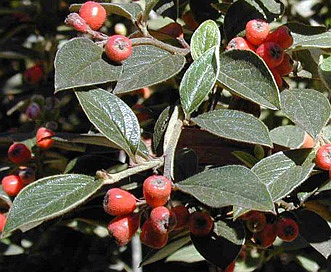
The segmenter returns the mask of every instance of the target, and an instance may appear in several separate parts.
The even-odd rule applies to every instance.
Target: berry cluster
[[[331,179],[331,144],[329,143],[327,144],[325,144],[319,147],[316,153],[315,160],[316,165],[321,169],[329,171],[329,175]]]
[[[283,51],[287,49],[293,44],[293,38],[289,29],[287,26],[283,25],[270,32],[270,25],[266,21],[259,19],[254,19],[247,22],[245,29],[246,34],[245,37],[236,37],[229,41],[226,50],[238,49],[241,50],[250,50],[254,52],[263,59],[273,75],[278,87],[281,88],[283,85],[283,81],[282,76],[288,75],[293,69],[293,61],[289,55]]]
[[[284,241],[290,242],[296,239],[299,233],[299,229],[298,225],[294,219],[281,215],[275,220],[269,221],[264,213],[257,211],[251,211],[241,216],[241,219],[245,221],[246,227],[252,234],[252,239],[255,244],[264,248],[270,247],[275,240],[277,236]]]
[[[70,13],[67,17],[65,21],[66,24],[70,25],[78,31],[84,33],[90,34],[94,37],[104,38],[107,37],[105,44],[105,53],[109,60],[116,63],[120,63],[128,58],[132,53],[132,44],[130,39],[122,35],[113,35],[108,37],[102,33],[97,32],[101,27],[104,23],[107,17],[107,13],[104,7],[98,3],[93,1],[88,1],[83,4],[79,10],[79,13]],[[125,33],[122,29],[118,30],[114,32]]]
[[[169,233],[174,230],[178,230],[182,229],[188,225],[189,217],[188,209],[184,206],[180,205],[169,209],[166,205],[168,202],[172,189],[171,181],[165,177],[160,175],[152,175],[143,182],[143,193],[145,201],[139,200],[131,193],[119,188],[113,188],[109,189],[105,196],[103,205],[106,212],[114,217],[108,225],[108,230],[111,237],[121,246],[126,245],[141,226],[140,238],[142,243],[149,247],[157,249],[161,248],[167,244]],[[142,214],[144,214],[144,221],[141,220]]]

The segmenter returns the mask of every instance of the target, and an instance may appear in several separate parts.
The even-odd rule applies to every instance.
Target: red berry
[[[36,84],[40,83],[43,78],[43,75],[44,73],[42,65],[38,64],[37,64],[33,66],[24,71],[23,77],[25,81],[26,82],[30,84]]]
[[[20,167],[19,172],[18,170],[18,175],[22,181],[22,182],[24,186],[29,184],[35,181],[35,172],[32,168],[23,166],[25,167]]]
[[[156,231],[162,234],[165,234],[173,230],[177,223],[177,219],[175,214],[170,210],[166,207],[162,206],[158,206],[158,207],[152,209],[149,219],[152,225],[155,230]]]
[[[206,212],[204,212],[197,211],[190,214],[189,219],[189,229],[191,233],[192,234],[199,237],[207,236],[211,231],[213,227],[213,221],[209,214]]]
[[[6,217],[4,214],[0,213],[0,232],[2,232],[5,226],[7,218]]]
[[[188,209],[184,206],[182,204],[171,209],[171,211],[175,213],[177,219],[177,223],[174,229],[175,230],[179,230],[187,226],[188,224],[189,217],[189,213]]]
[[[280,75],[283,76],[287,75],[291,73],[293,69],[293,65],[294,63],[292,59],[289,54],[285,53],[284,56],[283,61],[277,66],[273,69],[277,70]]]
[[[124,36],[120,35],[112,35],[114,36],[110,36],[105,46],[105,52],[107,56],[111,61],[119,63],[127,59],[132,53],[132,43],[130,39]]]
[[[9,176],[5,176],[2,180],[2,186],[4,191],[5,191],[8,196],[12,196],[13,197],[17,195],[21,190],[24,186],[22,181],[19,176],[15,175],[7,175]]]
[[[140,237],[141,243],[147,246],[155,249],[159,249],[163,247],[167,244],[168,238],[168,233],[162,234],[156,231],[152,225],[152,224],[150,220],[146,220],[143,225],[141,229]]]
[[[123,246],[127,244],[132,238],[132,237],[137,231],[139,227],[140,223],[140,215],[138,214],[131,213],[131,214],[119,216],[115,217],[108,225],[108,230],[111,237],[115,239],[115,240],[119,246]]]
[[[66,17],[65,22],[65,23],[71,26],[77,30],[78,31],[83,33],[87,33],[89,27],[85,20],[78,15],[80,14],[75,13],[71,13]]]
[[[256,244],[265,248],[267,248],[271,246],[275,240],[276,238],[276,229],[274,224],[266,224],[263,230],[259,232],[255,233],[254,232],[253,238]]]
[[[293,43],[293,38],[291,34],[290,30],[287,26],[283,25],[274,30],[274,31],[270,33],[266,39],[266,41],[270,42],[274,42],[278,44],[284,50],[290,47]]]
[[[98,3],[93,1],[86,1],[81,7],[79,11],[79,14],[81,18],[83,18],[90,27],[90,28],[94,30],[98,30],[104,23],[106,19],[107,15],[105,8]]]
[[[26,109],[25,113],[28,117],[29,118],[33,120],[35,120],[40,117],[41,111],[39,104],[38,104],[34,102],[32,102]]]
[[[248,50],[255,51],[255,47],[248,41],[244,38],[240,37],[236,37],[232,39],[231,39],[226,47],[226,51],[234,49],[243,50]]]
[[[151,206],[152,207],[162,206],[167,203],[168,200],[171,193],[171,181],[165,177],[160,175],[152,175],[145,180],[143,184],[143,194],[147,204]]]
[[[255,19],[248,21],[245,28],[247,40],[252,44],[257,46],[261,44],[267,37],[270,31],[270,27],[268,23],[268,22],[265,21],[260,19]]]
[[[252,211],[246,222],[246,226],[250,232],[251,231],[253,233],[259,232],[263,230],[266,224],[266,216],[261,212],[256,211]]]
[[[111,215],[115,216],[124,215],[131,213],[135,210],[136,206],[136,198],[130,193],[126,191],[119,188],[113,188],[108,190],[105,196],[103,204],[104,210]]]
[[[272,68],[274,69],[270,69],[271,72],[275,80],[278,87],[279,88],[281,88],[283,84],[283,80],[282,77],[276,68]]]
[[[315,162],[318,167],[324,170],[329,170],[331,167],[331,144],[325,144],[318,148],[315,158]]]
[[[316,143],[314,138],[309,135],[309,134],[305,132],[303,143],[302,142],[301,148],[312,148],[314,147]]]
[[[234,261],[223,271],[226,272],[233,272],[235,268],[235,261]]]
[[[256,53],[264,60],[269,68],[273,68],[279,65],[283,60],[284,56],[284,52],[283,50],[277,43],[273,42],[264,42],[256,49]]]
[[[52,145],[54,141],[51,137],[55,135],[55,133],[51,130],[44,127],[40,127],[37,131],[36,136],[36,145],[41,148],[46,149],[50,148]]]
[[[30,160],[31,158],[31,152],[30,150],[25,144],[21,143],[14,143],[9,147],[8,152],[8,156],[9,160],[16,164],[24,163]]]
[[[284,241],[289,242],[290,242],[296,239],[299,233],[299,229],[298,225],[294,219],[289,218],[281,217],[283,218],[279,218],[275,225],[276,231],[277,236]]]

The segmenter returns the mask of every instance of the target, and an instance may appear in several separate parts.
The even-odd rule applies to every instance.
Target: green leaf
[[[150,12],[151,12],[154,7],[159,1],[157,0],[145,0],[145,4],[144,17],[146,21],[148,20]]]
[[[248,50],[231,50],[225,52],[220,55],[220,70],[218,78],[218,82],[237,95],[252,101],[268,108],[276,110],[280,108],[280,104],[279,91],[272,75],[263,60],[254,53]]]
[[[40,224],[45,221],[64,214],[72,210],[84,202],[98,190],[102,185],[102,180],[95,180],[93,177],[79,174],[67,174],[63,175],[57,175],[48,177],[38,180],[24,188],[15,199],[8,215],[6,225],[2,235],[5,237],[9,236],[12,232],[18,229],[22,230],[24,232]]]
[[[258,159],[252,155],[246,152],[242,151],[234,151],[230,153],[233,155],[242,162],[248,167],[250,168],[254,166],[258,161]]]
[[[123,62],[123,72],[118,80],[113,93],[124,93],[139,89],[148,86],[163,82],[177,74],[183,68],[186,61],[185,57],[181,55],[168,53],[169,52],[157,47],[149,45],[142,45],[138,46],[133,46],[132,55],[128,59]]]
[[[217,46],[211,48],[192,63],[185,73],[180,84],[179,90],[180,94],[181,103],[184,111],[186,115],[189,115],[197,109],[207,96],[212,89],[216,82],[217,77],[219,72],[219,47]]]
[[[326,87],[330,90],[331,90],[331,57],[329,56],[321,56],[320,61],[318,68],[318,70],[320,77],[323,81]]]
[[[133,158],[139,145],[140,139],[140,127],[136,116],[128,105],[127,105],[119,98],[107,91],[100,89],[95,89],[87,92],[83,91],[79,92],[75,92],[78,99],[84,111],[91,122],[105,137],[123,149],[129,156]]]
[[[231,205],[234,205],[254,210],[271,211],[274,209],[270,194],[266,187],[251,170],[243,166],[237,165],[230,165],[204,171],[176,184],[176,185],[180,191],[190,194],[204,204],[213,207],[223,207]]]
[[[167,262],[180,262],[191,263],[198,262],[206,260],[205,259],[196,249],[193,244],[188,246],[186,246],[178,250],[167,258],[166,261]]]
[[[293,50],[300,50],[308,48],[331,48],[331,31],[328,31],[318,34],[308,35],[297,33],[292,33],[292,34],[294,41],[292,46]]]
[[[192,118],[193,121],[199,125],[202,129],[206,130],[211,133],[221,137],[238,141],[262,145],[272,147],[272,143],[270,138],[268,129],[264,123],[252,115],[239,111],[235,110],[223,109],[219,109],[221,110],[216,110],[202,114],[195,118]]]
[[[264,183],[267,187],[271,195],[273,201],[277,201],[281,199],[292,192],[296,188],[306,180],[313,169],[314,165],[313,163],[306,163],[301,166],[296,164],[289,156],[292,152],[283,153],[285,152],[279,152],[263,159],[256,164],[252,167],[251,171],[256,174],[260,181]]]
[[[153,140],[153,146],[156,151],[158,151],[158,149],[161,145],[163,140],[164,134],[168,126],[170,118],[172,114],[172,110],[173,111],[170,106],[168,106],[162,111],[157,120],[154,127]],[[163,151],[164,150],[160,151],[163,152]]]
[[[122,66],[116,66],[109,63],[102,59],[103,49],[95,44],[94,42],[89,39],[83,38],[74,38],[65,44],[58,51],[55,58],[55,92],[75,88],[105,83],[118,80],[119,77],[122,71]]]
[[[215,46],[220,46],[221,37],[220,32],[217,25],[214,21],[210,20],[206,20],[208,21],[203,22],[193,34],[191,40],[191,53],[193,60],[197,60],[200,56],[211,48]]]
[[[270,131],[270,136],[271,138],[273,143],[282,146],[290,148],[298,148],[303,144],[305,133],[305,131],[301,128],[297,126],[289,125],[285,125],[287,126],[282,126],[275,128]]]
[[[281,97],[282,111],[289,119],[302,128],[314,138],[319,134],[322,129],[326,124],[330,116],[331,111],[331,107],[329,101],[324,95],[317,91],[310,89],[293,89],[289,90],[282,91]]]
[[[213,233],[207,236],[203,237],[196,237],[191,235],[192,242],[200,254],[208,261],[224,270],[229,265],[236,259],[240,252],[245,241],[245,235],[243,226],[237,221],[226,222],[222,221],[217,221],[214,225],[214,229]]]

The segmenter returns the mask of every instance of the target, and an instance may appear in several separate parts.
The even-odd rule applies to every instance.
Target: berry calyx
[[[159,249],[163,247],[167,244],[168,238],[168,233],[164,233],[164,234],[157,232],[152,225],[151,221],[150,220],[146,220],[143,225],[141,229],[140,237],[141,243],[147,246],[155,249]]]
[[[147,204],[151,206],[151,207],[155,207],[162,206],[167,203],[168,200],[171,193],[172,188],[171,185],[171,181],[165,177],[160,175],[153,175],[149,177],[143,182],[143,194]]]
[[[210,233],[213,227],[213,221],[209,214],[206,212],[204,212],[197,211],[190,214],[189,219],[189,229],[191,233],[195,236],[201,237],[206,236]]]
[[[53,145],[54,141],[51,137],[55,135],[55,133],[51,130],[44,127],[40,127],[37,131],[36,136],[36,145],[41,148],[43,149],[47,149],[51,147]]]
[[[177,223],[174,229],[175,230],[179,230],[185,228],[187,225],[188,227],[189,213],[188,209],[184,206],[182,204],[171,209],[171,211],[175,214],[177,219]]]
[[[263,230],[266,224],[266,217],[262,212],[254,211],[253,211],[248,218],[246,222],[246,225],[247,229],[253,233],[259,232]]]
[[[119,63],[127,59],[132,53],[132,43],[130,39],[124,36],[120,35],[114,35],[109,37],[105,46],[105,52],[107,56],[110,60],[114,62]]]
[[[294,62],[293,61],[289,54],[285,53],[284,56],[283,61],[277,66],[273,69],[277,70],[280,75],[283,76],[289,75],[292,71],[293,70],[293,66]]]
[[[90,27],[90,28],[94,30],[98,30],[104,23],[106,19],[107,15],[105,8],[98,3],[93,1],[86,1],[81,7],[79,11],[79,16],[86,21],[86,22]]]
[[[130,193],[126,191],[119,188],[113,188],[108,190],[104,198],[103,206],[105,211],[109,214],[114,216],[125,215],[131,213],[135,210],[136,206],[136,198]]]
[[[266,224],[263,230],[259,232],[255,233],[254,232],[253,238],[256,244],[262,247],[267,248],[271,246],[275,240],[277,235],[276,234],[276,229],[274,224]]]
[[[16,164],[24,163],[30,160],[31,158],[31,152],[30,150],[25,144],[21,143],[14,143],[9,147],[8,152],[8,156],[9,160]]]
[[[30,167],[26,167],[24,166],[19,168],[18,175],[20,178],[24,186],[25,186],[35,181],[35,171]]]
[[[288,218],[282,217],[280,218],[279,218],[275,225],[276,231],[277,236],[284,241],[289,242],[290,242],[296,239],[299,233],[299,227],[295,220],[291,219],[293,218]]]
[[[24,185],[20,177],[16,175],[7,175],[9,176],[5,176],[2,180],[2,187],[5,193],[9,196],[13,197],[15,196],[21,191],[24,186]]]
[[[5,226],[7,218],[6,217],[4,214],[0,213],[0,232],[2,232]]]
[[[151,224],[155,230],[155,231],[160,233],[161,234],[165,234],[172,231],[175,227],[177,223],[177,219],[175,214],[170,210],[166,207],[162,206],[158,206],[158,207],[152,209],[149,220],[150,220]]]
[[[132,213],[133,214],[118,216],[114,218],[114,219],[110,221],[107,228],[111,237],[115,239],[116,243],[120,246],[123,246],[127,244],[132,238],[132,237],[137,231],[139,227],[140,223],[140,214]]]
[[[276,29],[267,36],[266,41],[270,42],[274,42],[278,44],[284,50],[290,47],[293,43],[293,37],[292,37],[290,29],[286,26],[284,25],[282,26],[281,26]]]
[[[279,65],[283,60],[284,56],[284,52],[282,48],[280,47],[278,43],[272,42],[264,42],[256,49],[256,53],[263,59],[269,68],[273,68]]]
[[[240,37],[236,37],[232,39],[231,39],[225,49],[226,51],[236,49],[241,50],[248,50],[255,51],[255,47],[248,41],[244,38]]]
[[[324,170],[329,170],[331,167],[331,144],[327,144],[320,146],[317,151],[315,158],[315,162],[318,167]]]
[[[252,44],[257,46],[261,44],[267,37],[270,31],[270,28],[269,23],[261,19],[254,19],[249,21],[248,21],[245,28],[247,40]]]

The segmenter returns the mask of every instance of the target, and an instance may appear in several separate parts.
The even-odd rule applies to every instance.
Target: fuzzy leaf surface
[[[301,146],[303,142],[305,133],[303,129],[297,126],[289,125],[285,125],[287,126],[282,126],[275,128],[270,131],[270,136],[272,140],[273,143],[282,146],[290,148],[297,148]]]

